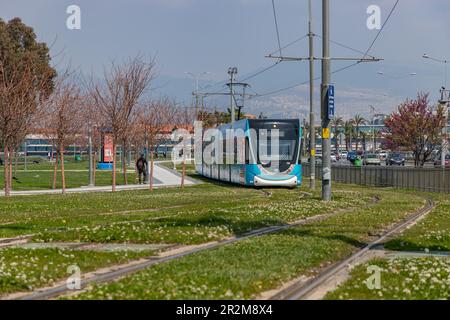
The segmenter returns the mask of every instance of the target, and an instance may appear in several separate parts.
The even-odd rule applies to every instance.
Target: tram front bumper
[[[298,182],[298,180],[297,176],[292,176],[288,178],[284,179],[279,179],[281,178],[275,179],[269,179],[258,176],[254,176],[254,185],[257,186],[265,187],[280,186],[285,186],[292,187],[297,186]]]

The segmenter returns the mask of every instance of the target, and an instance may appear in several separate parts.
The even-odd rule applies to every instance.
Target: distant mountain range
[[[253,114],[257,116],[262,113],[265,117],[286,118],[304,117],[309,118],[309,90],[308,86],[301,86],[272,95],[259,97],[257,96],[245,101],[244,113]],[[369,105],[373,105],[376,109],[376,113],[389,113],[396,109],[399,104],[405,99],[404,97],[392,96],[385,93],[380,90],[375,90],[345,87],[336,87],[336,114],[346,119],[353,117],[357,113],[362,115],[368,119],[371,119],[371,110]],[[193,100],[192,93],[194,84],[192,79],[174,78],[162,76],[154,82],[152,96],[165,95],[174,97],[181,103],[187,105],[191,104]],[[228,96],[213,96],[205,99],[205,105],[224,112],[229,106],[230,102]],[[315,95],[315,101],[316,119],[319,119],[319,112],[320,108],[318,88],[316,86]],[[211,87],[212,91],[226,92],[226,86],[217,85]],[[200,88],[210,85],[206,82],[201,82]]]

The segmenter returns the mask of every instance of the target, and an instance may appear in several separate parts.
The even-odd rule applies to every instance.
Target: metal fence
[[[343,183],[356,184],[368,186],[385,187],[390,187],[406,189],[411,189],[428,192],[437,192],[450,194],[450,169],[436,168],[393,167],[391,166],[375,167],[363,166],[359,167],[349,166],[332,166],[332,181]],[[310,164],[303,164],[303,176],[310,177]],[[321,179],[322,173],[322,166],[316,166],[316,179]]]

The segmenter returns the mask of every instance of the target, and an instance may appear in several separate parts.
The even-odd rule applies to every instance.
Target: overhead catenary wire
[[[296,39],[281,47],[281,50],[283,50],[295,44],[308,37],[308,34],[304,35],[303,36]],[[269,52],[269,56],[279,52],[280,51],[279,49],[274,51],[270,53]]]
[[[359,53],[363,53],[363,55],[362,59],[343,67],[331,72],[333,74],[344,71],[350,68],[360,64],[369,54],[385,27],[388,22],[393,14],[400,0],[396,0],[395,4],[391,9],[386,19],[382,25],[380,29],[366,51],[364,53],[362,51]],[[256,96],[257,97],[261,97],[271,95],[288,90],[292,89],[299,86],[304,85],[309,82],[309,80],[297,84],[282,88],[267,92]],[[346,46],[347,48],[353,50],[357,50],[350,47]],[[316,77],[314,80],[315,81],[321,78],[320,77]],[[344,46],[342,43],[338,45]],[[335,44],[339,44],[335,41],[334,42]]]
[[[363,57],[364,58],[366,57],[373,47],[375,43],[381,34],[384,29],[384,28],[390,19],[398,4],[400,0],[396,0],[395,4],[394,5],[391,9],[386,19],[375,37],[369,47],[366,51]]]
[[[374,56],[366,54],[367,53],[361,50],[357,49],[356,49],[344,44],[330,39],[330,42],[336,45],[346,49],[350,50],[354,52],[359,53],[364,55],[365,54],[371,58],[375,58]],[[321,39],[322,37],[321,35],[315,34],[314,35],[314,36]]]
[[[278,23],[276,11],[275,4],[275,0],[272,0],[272,4],[274,20],[276,31],[277,38],[279,50],[279,54],[282,55],[282,51],[280,37]]]

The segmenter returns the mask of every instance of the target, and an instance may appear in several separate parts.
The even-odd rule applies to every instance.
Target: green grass
[[[61,231],[43,231],[33,239],[37,241],[71,241],[94,242],[170,243],[196,244],[242,234],[255,229],[267,226],[278,225],[323,213],[343,208],[360,206],[366,203],[371,199],[354,194],[338,195],[333,202],[325,203],[316,198],[304,197],[296,191],[279,189],[274,191],[271,199],[261,196],[252,200],[244,198],[240,201],[218,206],[216,202],[208,205],[203,202],[200,207],[194,209],[190,208],[179,208],[159,212],[166,217],[151,220],[122,223],[85,226],[78,228]],[[211,197],[207,192],[204,196]]]
[[[53,163],[41,159],[38,164],[33,164],[30,160],[27,166],[27,171],[24,170],[24,165],[13,166],[13,175],[14,177],[12,186],[13,190],[36,190],[51,189],[53,178]],[[79,187],[88,185],[89,179],[88,168],[89,166],[88,161],[74,161],[70,155],[68,159],[65,163],[66,188],[72,188]],[[96,185],[101,186],[112,185],[111,171],[102,171],[96,170]],[[122,167],[120,161],[117,165],[118,171],[116,176],[118,185],[124,185],[123,173],[118,170]],[[128,183],[135,183],[136,176],[133,168],[128,168]],[[0,190],[3,190],[4,176],[3,167],[0,167]],[[57,188],[62,188],[60,165],[57,177]]]
[[[355,268],[351,273],[351,279],[343,284],[336,290],[325,297],[328,299],[356,299],[360,300],[375,299],[402,300],[425,300],[450,299],[450,259],[436,258],[400,258],[386,260],[376,259]],[[367,285],[367,279],[371,274],[366,272],[369,266],[376,266],[380,268],[380,289],[370,289]]]
[[[147,257],[151,255],[151,251],[141,252],[104,252],[63,249],[36,249],[6,248],[0,250],[0,296],[10,293],[17,292],[26,292],[38,288],[54,284],[59,280],[67,279],[72,274],[69,274],[67,268],[72,265],[78,266],[82,274],[107,266],[124,263],[143,257]]]
[[[42,231],[47,228],[72,228],[84,226],[91,226],[122,221],[138,220],[166,215],[179,214],[178,207],[193,211],[200,210],[204,207],[222,207],[233,206],[235,202],[253,201],[263,197],[260,192],[250,189],[237,188],[236,190],[214,185],[200,185],[182,189],[178,188],[156,189],[151,192],[149,190],[127,191],[112,193],[90,193],[59,195],[19,196],[8,198],[2,198],[0,202],[0,238],[32,233]]]
[[[17,191],[30,190],[43,190],[52,188],[53,175],[53,171],[17,171],[14,177],[12,185],[12,189]],[[74,188],[88,185],[89,181],[89,175],[87,171],[65,171],[66,184],[66,188]],[[96,176],[96,186],[107,186],[112,184],[112,177],[110,171],[97,171]],[[123,173],[117,172],[116,178],[117,178],[116,185],[123,185],[124,183]],[[135,179],[136,177],[134,171],[128,171],[128,183],[135,183]],[[61,173],[58,171],[56,188],[58,189],[62,188]],[[3,178],[4,176],[2,171],[0,174],[0,182],[1,190],[3,190]]]
[[[435,209],[427,215],[427,217],[419,222],[413,227],[408,229],[400,236],[387,243],[385,247],[392,250],[417,251],[422,251],[426,250],[435,251],[450,251],[450,197],[446,195],[434,195],[437,205]]]
[[[234,244],[202,252],[160,265],[152,267],[109,284],[95,285],[89,290],[74,298],[81,299],[243,299],[256,298],[260,292],[274,288],[300,275],[312,274],[325,265],[342,259],[359,248],[388,226],[401,220],[412,211],[424,204],[423,199],[415,195],[404,192],[400,195],[391,192],[374,189],[363,189],[365,196],[380,195],[382,200],[369,208],[362,209],[335,216],[320,222],[291,229],[278,233],[250,239]],[[344,188],[352,192],[352,187],[340,187]]]

